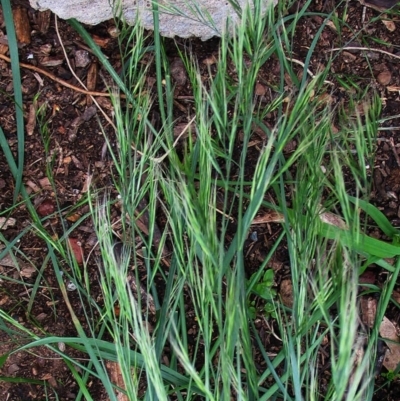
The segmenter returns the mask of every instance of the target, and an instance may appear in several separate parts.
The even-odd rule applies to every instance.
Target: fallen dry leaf
[[[396,327],[388,318],[384,317],[379,329],[380,334],[388,347],[383,364],[384,367],[390,371],[394,371],[400,362],[400,344],[398,335]]]
[[[270,223],[284,223],[284,215],[278,212],[269,210],[271,211],[266,212],[262,215],[255,217],[251,223],[252,225]],[[348,229],[346,224],[341,217],[337,215],[330,212],[320,212],[320,220],[325,223],[335,226],[341,229]]]
[[[392,92],[396,92],[400,91],[400,86],[387,86],[386,89],[387,91]]]
[[[282,303],[286,306],[290,308],[293,306],[293,288],[292,281],[289,279],[285,279],[281,281],[279,293],[281,297]]]
[[[42,189],[46,190],[50,190],[52,189],[52,185],[48,177],[44,177],[44,178],[39,179],[39,185],[40,185]]]
[[[27,266],[23,268],[22,268],[20,272],[20,275],[23,277],[27,278],[31,278],[32,276],[36,271],[36,269],[32,266]]]
[[[55,379],[51,373],[46,373],[40,377],[42,379],[40,380],[45,380],[49,382],[50,386],[54,387],[55,388],[57,387],[57,383]]]
[[[30,194],[32,191],[35,192],[35,193],[40,191],[40,187],[37,184],[30,180],[27,180],[26,182],[27,188],[26,188],[28,193]]]
[[[110,40],[110,38],[103,38],[99,36],[95,35],[92,35],[92,38],[95,43],[100,47],[104,48],[107,47],[108,44]]]
[[[0,229],[2,230],[6,230],[7,228],[15,226],[16,222],[16,220],[17,219],[13,218],[0,217]]]
[[[386,28],[391,32],[395,31],[396,30],[396,26],[394,22],[391,20],[387,20],[383,19],[382,21]]]
[[[375,321],[377,305],[377,301],[376,299],[372,297],[362,296],[360,300],[360,304],[361,316],[363,324],[368,327],[371,328],[373,327]]]
[[[252,220],[252,225],[258,224],[273,223],[280,223],[284,222],[284,217],[281,213],[273,211],[268,211],[262,215],[255,217],[253,221]]]
[[[79,220],[81,217],[82,216],[78,213],[74,213],[72,214],[71,214],[67,216],[66,215],[66,220],[71,222],[75,222]]]
[[[4,257],[0,259],[0,265],[6,267],[11,267],[20,269],[29,268],[29,266],[19,258],[9,252]],[[1,252],[3,247],[4,249],[4,247],[1,243],[0,250]]]
[[[117,362],[109,361],[107,361],[106,366],[107,369],[112,383],[116,386],[122,389],[125,389],[125,385],[123,377],[120,366]],[[119,401],[129,401],[128,397],[123,393],[117,390],[116,389],[117,399]]]
[[[341,229],[347,230],[348,228],[346,224],[343,219],[339,216],[333,213],[329,212],[324,212],[320,214],[320,218],[322,222],[335,226]]]
[[[329,20],[329,21],[326,22],[326,26],[333,30],[335,32],[337,32],[337,29],[335,24],[333,23],[335,22],[333,22]]]
[[[68,240],[69,246],[75,258],[78,265],[81,265],[83,262],[83,252],[82,248],[81,243],[77,238],[69,238]]]

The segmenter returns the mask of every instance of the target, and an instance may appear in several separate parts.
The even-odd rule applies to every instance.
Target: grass
[[[96,230],[101,257],[98,263],[103,302],[99,304],[92,296],[87,269],[78,267],[65,242],[75,226],[65,232],[63,237],[56,239],[48,233],[22,185],[19,191],[31,214],[34,232],[47,243],[47,254],[77,332],[75,337],[59,337],[43,332],[39,335],[15,321],[7,311],[0,311],[1,328],[12,336],[17,329],[23,343],[15,352],[45,345],[62,357],[80,389],[77,399],[91,400],[88,381],[99,378],[110,400],[117,400],[116,386],[107,367],[107,361],[115,362],[124,380],[116,385],[131,400],[232,400],[371,400],[374,389],[374,367],[380,322],[386,311],[399,270],[397,245],[376,240],[364,234],[365,223],[357,211],[362,208],[395,243],[398,233],[378,210],[368,203],[370,188],[369,165],[373,164],[381,101],[369,90],[364,93],[363,112],[349,101],[345,109],[335,108],[321,96],[331,91],[325,82],[328,69],[312,78],[305,73],[299,78],[291,52],[299,18],[307,14],[308,3],[296,14],[286,16],[283,4],[267,11],[265,18],[249,10],[243,11],[242,22],[232,38],[222,37],[215,72],[209,74],[207,86],[203,83],[195,53],[181,52],[193,92],[195,117],[188,136],[178,147],[174,137],[173,90],[164,43],[155,30],[153,45],[145,46],[147,39],[139,25],[132,27],[121,26],[121,55],[125,63],[122,75],[118,75],[81,25],[75,21],[69,21],[87,42],[114,80],[113,97],[117,147],[108,146],[114,163],[113,180],[119,199],[92,187],[86,199]],[[293,301],[285,306],[277,294],[271,294],[275,329],[281,340],[274,356],[265,349],[250,308],[255,286],[259,283],[276,249],[287,249],[291,276]],[[279,213],[282,231],[250,282],[244,246],[255,217],[268,209]],[[359,326],[358,275],[374,262],[390,272],[379,301],[376,322],[368,333]],[[280,62],[280,75],[274,85],[275,101],[261,107],[253,94],[260,70],[272,57]],[[146,53],[154,54],[157,83],[158,103],[146,92],[146,69],[141,62]],[[66,275],[77,285],[85,316],[84,322],[73,310],[66,287]],[[22,182],[21,160],[16,165],[2,130],[0,142],[17,185]],[[256,127],[266,136],[255,162],[250,145]],[[70,357],[57,346],[60,342],[81,351],[89,358],[88,364]],[[320,352],[329,342],[329,376],[321,371]],[[340,217],[343,225],[328,224],[320,217],[328,211]],[[117,230],[111,215],[117,201],[123,217]],[[323,27],[321,26],[304,62],[307,68]],[[151,123],[154,106],[161,117],[160,130]],[[283,150],[292,139],[297,141],[297,149],[289,155]],[[159,213],[166,221],[160,236],[156,229]],[[266,115],[276,115],[273,128],[264,123]],[[8,243],[2,255],[15,248],[15,243]],[[120,101],[119,93],[126,94],[128,106]],[[383,259],[387,256],[397,258],[392,265]],[[147,232],[143,232],[142,219],[147,219]],[[361,347],[365,351],[362,360],[357,360]],[[292,85],[289,89],[284,77],[290,77]],[[259,320],[266,318],[256,309]],[[194,311],[194,320],[187,312]],[[16,105],[22,105],[17,95]]]

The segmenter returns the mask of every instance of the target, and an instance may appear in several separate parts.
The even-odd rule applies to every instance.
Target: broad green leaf
[[[400,255],[400,247],[375,239],[364,234],[352,235],[352,233],[348,231],[340,229],[326,223],[322,223],[320,231],[321,235],[329,239],[337,240],[348,248],[352,249],[361,254],[375,256],[379,258],[391,258]]]
[[[362,209],[367,215],[371,217],[378,226],[388,237],[392,238],[396,235],[400,235],[400,231],[394,228],[390,222],[384,214],[377,208],[373,205],[361,199],[350,196],[347,198],[354,204]]]
[[[0,370],[4,365],[9,356],[9,353],[7,353],[5,354],[0,356]]]

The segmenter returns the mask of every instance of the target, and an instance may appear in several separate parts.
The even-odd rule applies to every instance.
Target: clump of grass
[[[0,311],[0,318],[24,331],[31,340],[20,350],[46,344],[62,356],[81,389],[77,399],[92,399],[87,388],[89,377],[99,378],[112,401],[117,399],[117,390],[126,394],[129,399],[163,400],[172,399],[242,400],[296,399],[363,400],[372,398],[374,374],[373,370],[379,323],[386,309],[393,284],[388,284],[378,308],[376,323],[368,334],[358,326],[358,275],[369,263],[380,263],[397,277],[399,265],[391,266],[382,260],[385,255],[398,256],[397,247],[368,238],[362,231],[363,223],[356,212],[357,208],[369,208],[361,198],[369,196],[367,166],[373,158],[380,99],[370,97],[363,116],[337,121],[338,112],[318,95],[328,93],[326,73],[311,77],[305,73],[299,79],[291,60],[290,48],[298,19],[307,12],[307,3],[296,15],[282,17],[286,7],[280,4],[261,18],[258,13],[261,2],[253,9],[243,10],[242,21],[231,38],[222,37],[215,74],[210,73],[208,87],[204,86],[194,54],[181,53],[193,90],[195,116],[187,117],[196,136],[189,136],[178,150],[174,139],[173,92],[165,49],[155,26],[154,45],[146,48],[144,33],[140,26],[122,28],[124,71],[119,77],[84,29],[75,21],[70,22],[89,44],[113,78],[118,89],[113,100],[118,147],[108,148],[114,163],[113,179],[120,199],[92,190],[90,206],[98,237],[101,256],[99,271],[104,303],[99,305],[90,295],[90,280],[75,264],[70,277],[76,282],[85,310],[89,330],[84,330],[71,305],[62,275],[61,260],[68,257],[62,244],[44,233],[38,221],[37,228],[49,246],[48,256],[55,270],[59,285],[77,331],[77,337],[38,336],[14,322],[6,313]],[[254,218],[265,207],[281,213],[282,232],[254,277],[260,277],[278,247],[286,247],[291,273],[293,303],[284,305],[277,296],[271,304],[281,340],[279,351],[273,357],[265,350],[254,323],[248,300],[256,281],[250,279],[246,268],[245,243]],[[255,100],[254,89],[260,69],[271,58],[279,60],[281,67],[279,81],[273,83],[277,98],[263,109]],[[161,129],[152,124],[151,109],[157,106],[146,90],[146,70],[140,63],[146,51],[154,52]],[[252,175],[248,179],[249,147],[256,126],[266,135]],[[91,363],[83,364],[52,345],[61,341],[88,354]],[[326,341],[330,344],[330,367],[325,386],[321,386],[321,349]],[[110,211],[117,201],[122,214],[118,243]],[[326,211],[340,214],[343,225],[333,226],[320,219]],[[116,362],[123,382],[112,382],[106,361]],[[283,149],[294,138],[298,147],[289,157]],[[344,171],[354,183],[351,198],[344,183]],[[268,112],[277,116],[272,128],[263,123]],[[163,232],[157,232],[159,213],[164,216]],[[316,36],[306,59],[306,68],[317,43]],[[294,86],[288,92],[284,75],[291,77]],[[370,212],[387,228],[387,224],[373,208]],[[361,343],[365,349],[363,359],[357,359]],[[122,104],[118,91],[127,95],[126,104]],[[145,216],[147,233],[140,218]],[[95,312],[102,317],[94,321]]]

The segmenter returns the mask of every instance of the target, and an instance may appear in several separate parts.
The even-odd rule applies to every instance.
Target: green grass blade
[[[393,239],[396,236],[400,235],[400,231],[394,228],[390,222],[384,214],[377,208],[373,205],[361,199],[350,196],[347,198],[354,204],[362,209],[367,215],[371,217],[381,230],[389,237]]]
[[[24,164],[25,141],[24,132],[24,121],[22,105],[23,103],[22,97],[21,80],[18,50],[18,45],[16,37],[10,0],[1,0],[5,24],[6,24],[8,42],[10,54],[12,73],[14,96],[17,129],[18,149],[18,158],[17,169],[14,175],[15,180],[14,199],[14,204],[21,190],[23,174]]]
[[[379,258],[392,258],[400,255],[400,247],[392,245],[360,233],[356,236],[350,232],[324,223],[321,225],[320,234],[326,238],[339,240],[345,246],[367,256],[375,256]]]

